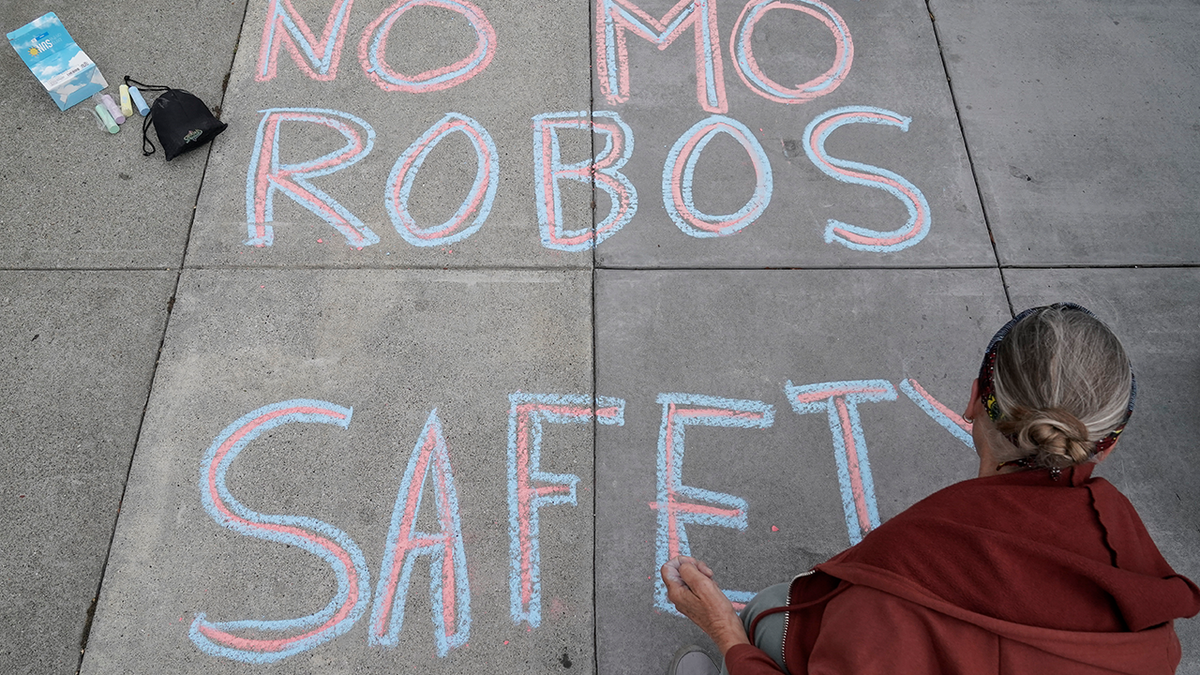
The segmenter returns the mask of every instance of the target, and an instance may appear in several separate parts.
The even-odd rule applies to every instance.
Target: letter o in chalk
[[[481,9],[466,0],[401,0],[389,8],[366,28],[359,46],[359,60],[368,77],[384,90],[420,93],[444,90],[462,83],[484,70],[494,57],[497,40],[495,30]],[[388,35],[394,23],[403,13],[416,6],[424,6],[444,8],[462,15],[468,20],[477,37],[476,47],[470,55],[450,65],[410,76],[394,71],[384,60]]]
[[[408,243],[421,247],[440,246],[460,241],[470,236],[480,228],[489,215],[499,181],[498,151],[489,133],[475,119],[456,113],[448,113],[443,119],[428,130],[407,149],[396,162],[389,176],[386,188],[385,205],[397,231]],[[415,178],[424,161],[436,145],[452,132],[461,132],[470,140],[477,154],[477,173],[470,192],[455,214],[441,225],[421,229],[407,207]],[[471,225],[466,224],[473,214]]]
[[[662,183],[664,205],[670,217],[681,231],[693,237],[706,238],[733,235],[754,222],[767,209],[773,190],[772,170],[764,149],[749,129],[739,121],[720,115],[712,115],[694,125],[678,139],[672,148],[664,165]],[[746,150],[756,173],[755,191],[749,201],[736,213],[725,215],[709,215],[698,210],[694,204],[693,185],[695,168],[701,153],[708,143],[719,133],[728,134]]]
[[[829,6],[818,0],[751,0],[744,7],[735,25],[730,45],[735,68],[739,76],[752,91],[772,101],[790,104],[799,104],[829,93],[838,87],[848,74],[852,65],[854,53],[852,37],[842,17]],[[831,32],[835,41],[834,63],[826,72],[813,79],[794,87],[783,86],[766,76],[755,59],[752,47],[752,38],[756,24],[771,9],[787,9],[808,14],[823,23]]]

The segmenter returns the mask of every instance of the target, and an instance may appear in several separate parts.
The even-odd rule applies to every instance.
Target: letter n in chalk
[[[508,437],[508,491],[510,536],[510,611],[514,623],[527,622],[533,627],[539,626],[541,615],[539,529],[538,511],[541,507],[554,504],[576,505],[576,486],[580,477],[570,474],[554,474],[542,471],[540,467],[543,422],[562,424],[589,422],[594,414],[599,424],[623,425],[624,400],[599,396],[594,405],[591,396],[581,395],[527,394],[518,392],[510,395],[510,407]]]
[[[470,594],[457,497],[447,447],[436,409],[431,412],[412,453],[394,507],[370,623],[369,643],[375,645],[396,646],[401,629],[412,570],[420,556],[429,556],[431,610],[439,656],[446,656],[450,649],[467,643],[470,625]],[[431,479],[439,528],[436,533],[418,532],[417,521],[425,484]]]
[[[318,40],[289,0],[269,0],[255,79],[261,82],[269,81],[276,76],[278,54],[281,46],[286,47],[293,60],[304,74],[317,81],[331,81],[335,79],[353,0],[335,0],[330,9],[322,37]]]
[[[845,517],[851,544],[857,544],[866,533],[880,524],[866,444],[857,407],[859,403],[897,400],[897,392],[889,382],[882,380],[858,380],[794,386],[789,380],[785,388],[785,394],[798,414],[826,412],[832,436]]]
[[[682,475],[685,446],[685,428],[692,425],[740,428],[770,428],[774,423],[774,407],[762,402],[677,393],[663,393],[656,398],[664,408],[658,444],[657,477],[657,501],[649,505],[657,511],[656,564],[658,568],[678,555],[692,556],[685,526],[691,524],[726,527],[739,530],[746,530],[748,505],[744,499],[683,484]],[[660,576],[655,574],[655,606],[662,611],[679,614],[667,598],[667,589]],[[724,590],[725,595],[738,607],[755,596],[754,592]]]
[[[334,110],[301,108],[277,108],[261,111],[264,115],[259,125],[254,148],[246,179],[246,209],[249,237],[245,244],[255,246],[271,246],[273,242],[274,198],[277,193],[282,193],[341,232],[349,246],[363,247],[376,243],[380,240],[365,224],[330,196],[315,186],[310,180],[350,167],[367,155],[373,147],[375,132],[367,122],[350,114]],[[340,134],[347,143],[341,148],[317,158],[297,163],[282,163],[280,159],[281,133],[286,125],[313,124],[326,127]]]

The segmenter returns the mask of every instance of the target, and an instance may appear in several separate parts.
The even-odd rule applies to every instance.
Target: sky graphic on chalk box
[[[106,88],[108,84],[93,61],[78,46],[55,13],[50,12],[18,29],[7,34],[9,42],[25,63],[46,89],[61,111],[65,110]]]

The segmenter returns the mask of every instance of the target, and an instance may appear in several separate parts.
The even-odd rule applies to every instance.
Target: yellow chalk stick
[[[119,88],[121,114],[128,118],[133,116],[133,108],[128,85],[122,84]]]

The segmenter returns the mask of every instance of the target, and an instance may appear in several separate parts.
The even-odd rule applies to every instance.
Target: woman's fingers
[[[667,585],[668,591],[674,586],[684,584],[679,572],[679,568],[677,564],[672,564],[676,561],[670,561],[662,566],[660,573],[665,584]]]
[[[699,597],[707,603],[721,606],[730,604],[728,600],[712,579],[710,575],[706,573],[695,564],[683,563],[679,570],[683,582]]]
[[[677,556],[662,566],[660,571],[664,581],[669,587],[672,582],[678,584],[686,585],[680,575],[679,571],[680,567],[683,562],[691,559],[684,556]]]

